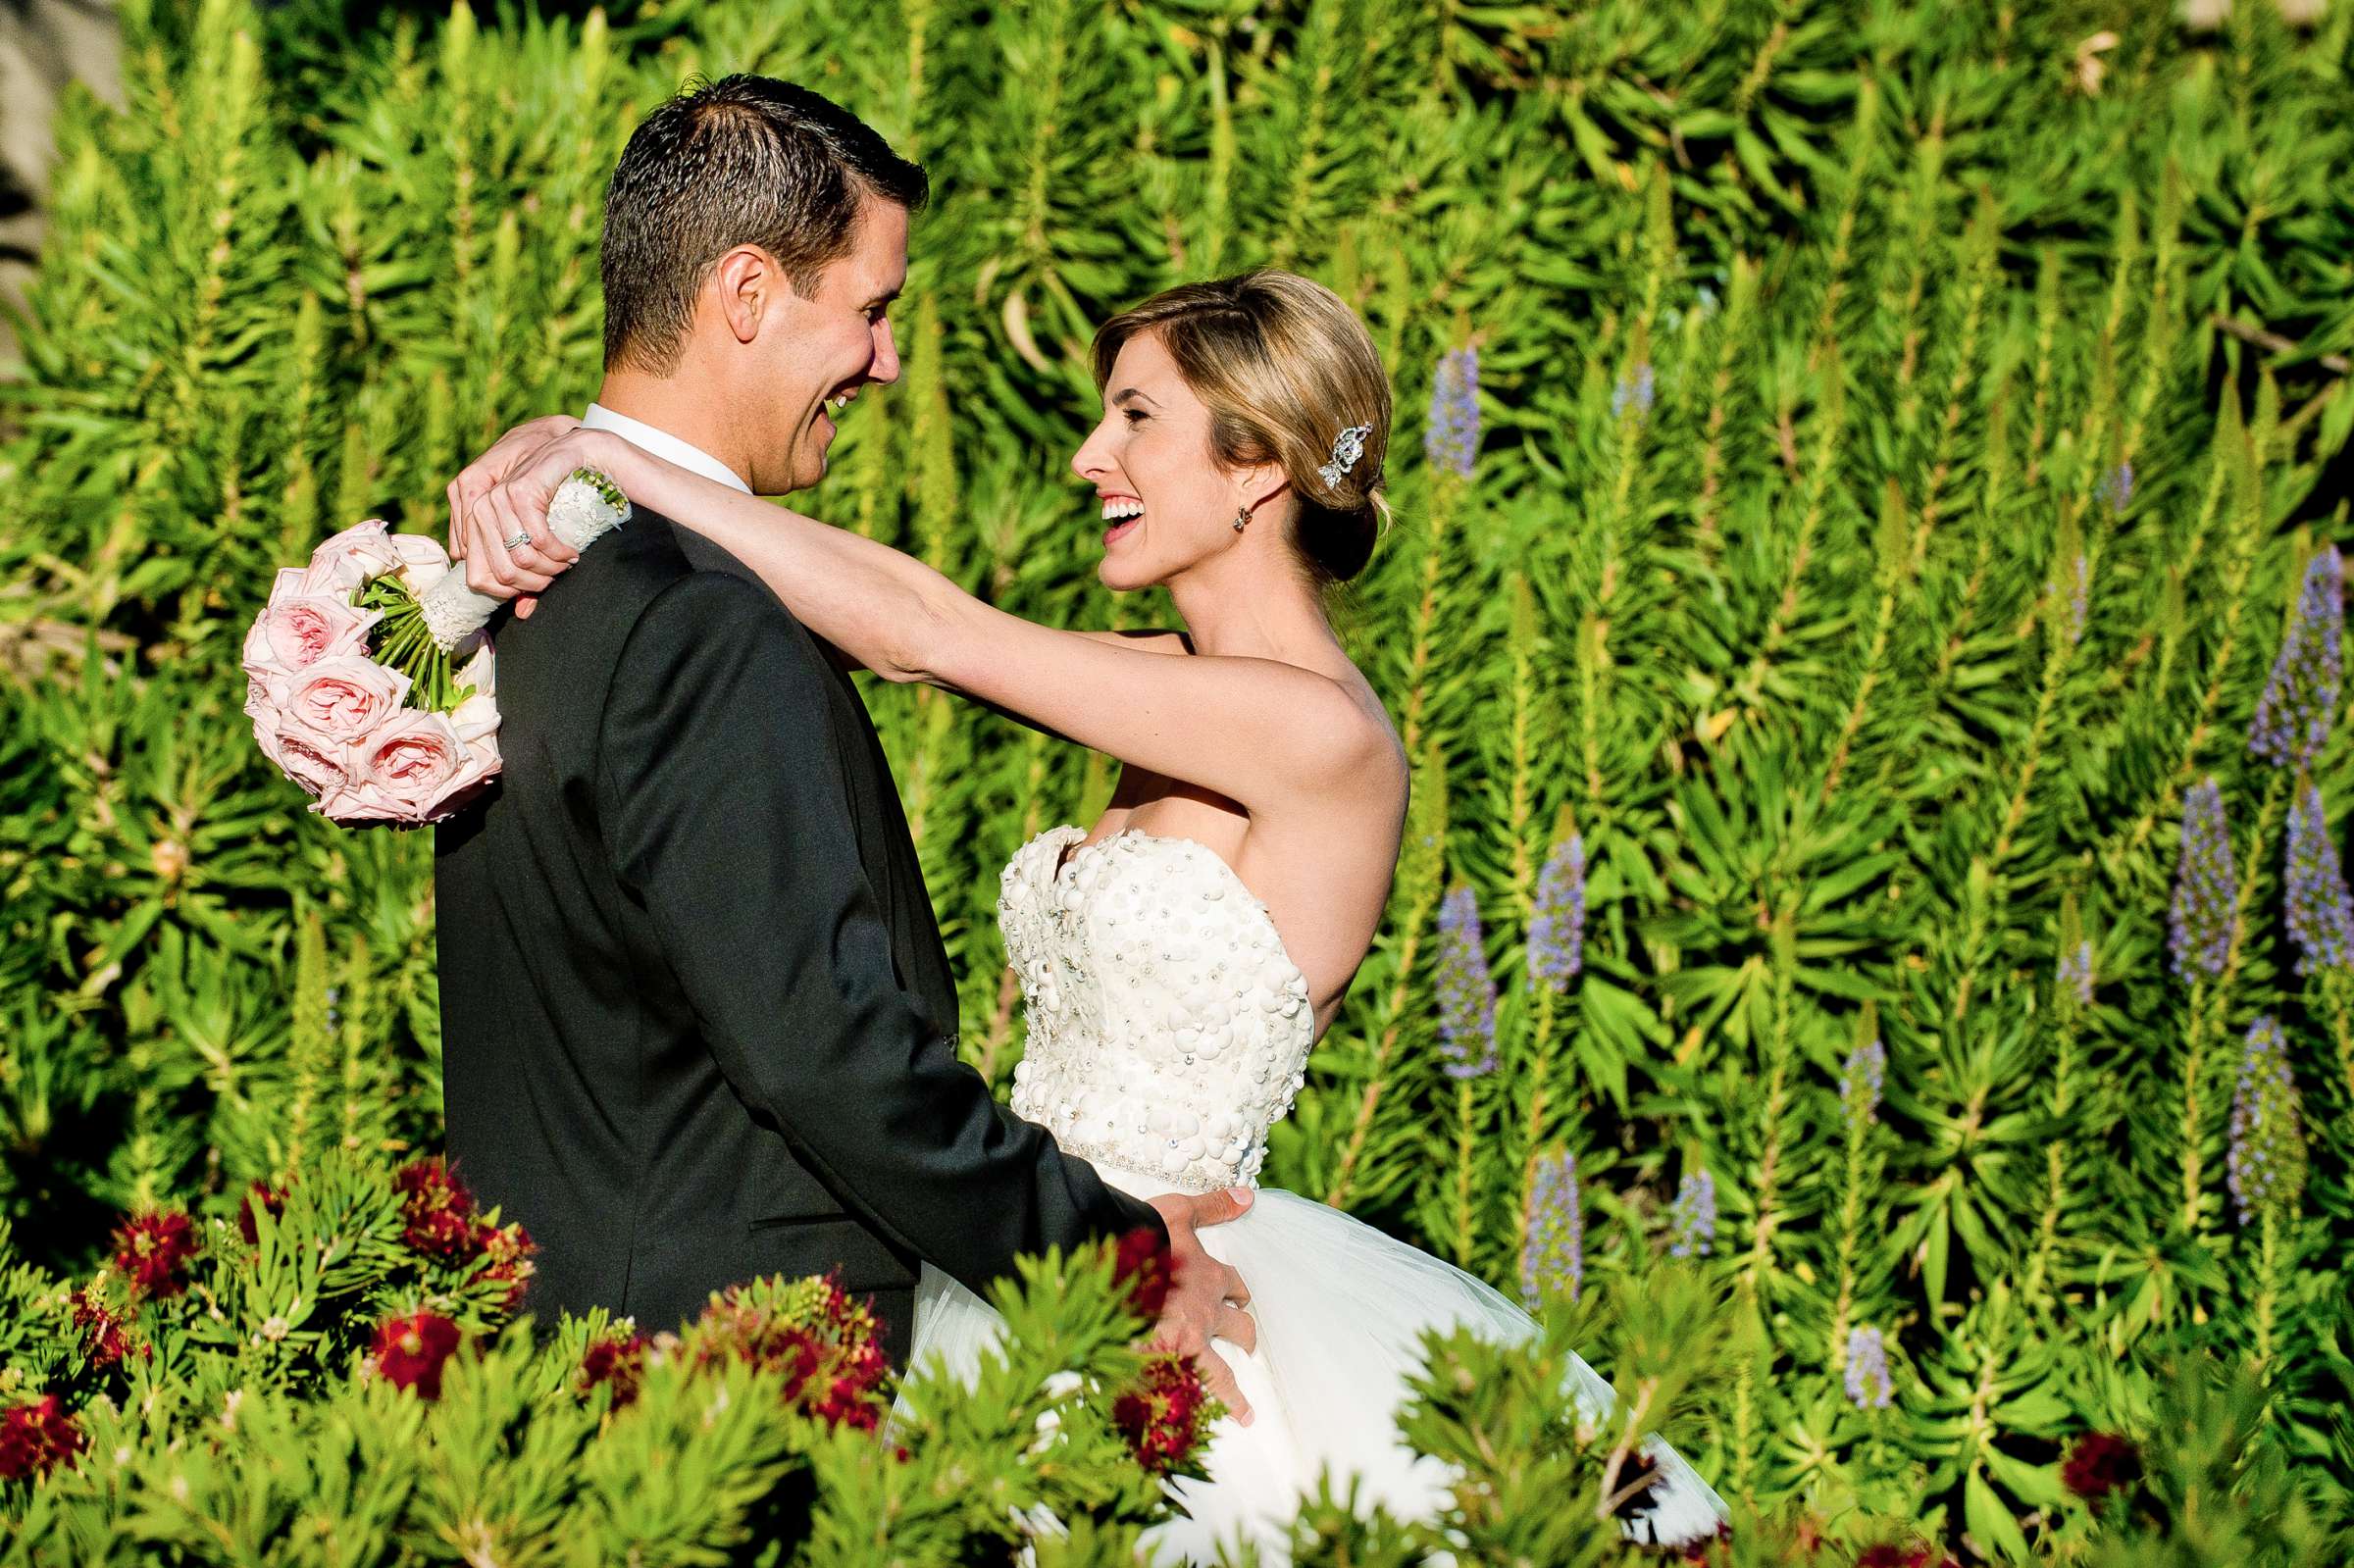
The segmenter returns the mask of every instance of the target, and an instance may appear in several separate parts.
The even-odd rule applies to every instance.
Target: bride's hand
[[[1221,1224],[1246,1212],[1252,1198],[1249,1189],[1231,1189],[1194,1196],[1175,1192],[1149,1200],[1163,1218],[1169,1234],[1172,1281],[1151,1341],[1154,1348],[1175,1351],[1192,1359],[1206,1388],[1243,1426],[1254,1419],[1230,1365],[1209,1346],[1211,1339],[1223,1339],[1249,1352],[1256,1347],[1256,1321],[1244,1309],[1252,1298],[1241,1274],[1203,1250],[1195,1233],[1196,1226]]]
[[[468,586],[484,596],[503,599],[542,592],[579,554],[547,531],[544,514],[557,486],[578,467],[606,467],[610,461],[602,432],[590,430],[569,417],[553,416],[532,421],[509,431],[452,481],[447,492],[451,507],[450,555],[463,568]],[[516,613],[527,615],[529,600]]]
[[[453,561],[464,561],[468,542],[463,525],[476,502],[532,452],[549,440],[580,427],[581,422],[568,416],[544,416],[510,429],[449,483],[445,492],[450,510],[449,550]]]

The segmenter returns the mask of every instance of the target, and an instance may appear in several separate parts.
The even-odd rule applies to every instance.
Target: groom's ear
[[[774,258],[757,245],[740,245],[724,254],[714,266],[709,290],[719,314],[739,344],[748,343],[758,335],[764,321],[771,321],[787,283]]]

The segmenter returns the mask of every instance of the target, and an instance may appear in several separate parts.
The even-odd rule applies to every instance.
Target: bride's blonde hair
[[[1331,290],[1305,278],[1276,270],[1256,270],[1233,277],[1173,287],[1104,322],[1094,339],[1093,364],[1099,390],[1107,384],[1120,347],[1140,332],[1155,333],[1190,387],[1210,410],[1212,456],[1231,469],[1274,463],[1284,470],[1298,502],[1290,542],[1316,585],[1347,582],[1363,570],[1389,510],[1381,490],[1393,408],[1390,387],[1370,335],[1355,312]],[[1336,463],[1335,441],[1352,427],[1368,427],[1359,456],[1331,482],[1320,471]]]

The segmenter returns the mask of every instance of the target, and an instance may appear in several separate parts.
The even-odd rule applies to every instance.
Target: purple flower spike
[[[1713,1175],[1705,1169],[1684,1175],[1669,1215],[1678,1239],[1670,1246],[1671,1255],[1678,1257],[1708,1256],[1712,1252],[1716,1227],[1716,1196]]]
[[[2354,898],[2350,898],[2337,848],[2328,830],[2320,788],[2308,781],[2292,799],[2288,819],[2286,860],[2286,910],[2288,930],[2299,951],[2295,969],[2302,977],[2318,970],[2354,968]]]
[[[1848,1339],[1845,1371],[1845,1385],[1848,1397],[1860,1411],[1889,1407],[1893,1398],[1893,1384],[1881,1330],[1868,1327],[1859,1327],[1851,1331]]]
[[[2219,784],[2211,776],[2192,788],[2186,797],[2171,914],[2169,946],[2175,975],[2191,979],[2194,970],[2209,979],[2221,975],[2226,963],[2237,891],[2236,869]]]
[[[1527,977],[1531,990],[1549,990],[1559,996],[1581,971],[1586,908],[1586,864],[1581,835],[1572,834],[1548,859],[1539,876],[1527,939]]]
[[[2304,1155],[2298,1122],[2298,1100],[2287,1059],[2285,1038],[2274,1017],[2258,1018],[2247,1033],[2231,1111],[2227,1161],[2228,1183],[2243,1229],[2269,1207],[2292,1205],[2302,1185]]]
[[[2079,643],[2088,622],[2089,608],[2089,567],[2087,555],[2080,553],[2074,558],[2070,598],[2069,640],[2072,646]]]
[[[2134,486],[2134,472],[2130,461],[2124,461],[2105,476],[2099,488],[2099,495],[2109,503],[2114,513],[2123,514],[2130,502]]]
[[[1840,1087],[1840,1095],[1843,1117],[1852,1131],[1874,1122],[1882,1095],[1886,1065],[1886,1050],[1877,1037],[1856,1048],[1847,1057]]]
[[[2057,978],[2059,986],[2073,992],[2078,1005],[2090,1005],[2095,985],[2093,948],[2090,939],[2081,939],[2072,952],[2064,953],[2059,961]]]
[[[1484,935],[1474,893],[1467,885],[1458,885],[1445,897],[1439,915],[1439,939],[1435,986],[1439,1005],[1439,1025],[1446,1077],[1458,1080],[1481,1079],[1498,1066],[1496,1039],[1496,993],[1484,948]]]
[[[1575,1154],[1542,1157],[1537,1165],[1529,1226],[1520,1267],[1523,1302],[1533,1314],[1548,1296],[1564,1295],[1574,1303],[1581,1295],[1584,1267],[1582,1207]]]
[[[1432,469],[1467,479],[1471,476],[1480,439],[1481,424],[1478,404],[1479,359],[1477,347],[1467,347],[1442,355],[1434,375],[1425,432],[1425,460]]]
[[[1611,409],[1614,418],[1622,418],[1631,409],[1640,417],[1647,417],[1654,405],[1655,381],[1653,367],[1647,362],[1637,365],[1631,374],[1621,376],[1613,389]]]
[[[2277,766],[2309,767],[2327,742],[2341,690],[2344,630],[2342,558],[2334,545],[2325,547],[2307,567],[2295,615],[2262,695],[2250,730],[2249,746],[2254,753]]]

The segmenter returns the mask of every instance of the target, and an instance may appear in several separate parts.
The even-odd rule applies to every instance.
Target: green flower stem
[[[2056,1247],[2059,1224],[2067,1194],[2070,1116],[2073,1108],[2073,1074],[2080,1019],[2077,1009],[2071,1003],[2064,1004],[2056,1035],[2053,1089],[2051,1102],[2054,1133],[2046,1148],[2047,1178],[2045,1201],[2037,1230],[2037,1240],[2024,1281],[2024,1293],[2030,1300],[2040,1293],[2048,1279]]]
[[[1457,1083],[1454,1197],[1455,1234],[1451,1240],[1458,1265],[1469,1266],[1476,1238],[1476,1213],[1473,1200],[1478,1125],[1478,1111],[1473,1081],[1465,1080]]]
[[[1538,988],[1530,1034],[1530,1049],[1525,1070],[1530,1084],[1528,1104],[1522,1130],[1523,1158],[1513,1232],[1512,1257],[1524,1256],[1529,1241],[1533,1217],[1534,1189],[1543,1142],[1546,1116],[1550,1108],[1548,1087],[1557,1024],[1557,1001],[1550,986]]]
[[[2354,1005],[2350,1005],[2348,991],[2349,973],[2341,968],[2324,972],[2320,987],[2336,1049],[2340,1072],[2350,1102],[2354,1102]]]
[[[1390,1082],[1406,1019],[1409,1016],[1423,938],[1444,894],[1444,844],[1449,811],[1445,754],[1433,745],[1420,757],[1409,794],[1408,818],[1395,885],[1401,915],[1397,967],[1377,1017],[1381,1020],[1365,1081],[1325,1202],[1344,1208],[1365,1155],[1375,1116]]]
[[[2203,1121],[2200,1087],[2206,1042],[2210,990],[2206,980],[2194,981],[2190,998],[2190,1017],[2184,1061],[2180,1130],[2183,1205],[2182,1220],[2184,1232],[2194,1234],[2198,1231],[2201,1203]]]
[[[1792,1045],[1794,995],[1791,912],[1786,910],[1776,917],[1776,957],[1772,1024],[1768,1046],[1768,1081],[1761,1114],[1762,1143],[1754,1186],[1756,1218],[1746,1278],[1750,1287],[1762,1293],[1773,1267],[1773,1242],[1780,1216],[1777,1208],[1783,1117],[1787,1103]]]
[[[2128,829],[2111,840],[2111,855],[2126,856],[2137,852],[2194,777],[2211,731],[2239,641],[2252,578],[2264,532],[2260,450],[2253,438],[2242,434],[2237,401],[2226,395],[2219,424],[2217,473],[2211,483],[2220,493],[2224,472],[2230,469],[2236,488],[2222,570],[2222,633],[2209,660],[2208,678],[2175,764],[2153,799]]]
[[[2247,850],[2238,863],[2244,868],[2235,894],[2232,924],[2223,972],[2214,983],[2204,1028],[2198,1014],[2203,985],[2193,985],[2192,1038],[2185,1065],[2183,1122],[2184,1230],[2195,1234],[2198,1228],[2202,1194],[2200,1189],[2206,1117],[2201,1101],[2203,1056],[2206,1044],[2228,1030],[2231,1001],[2244,955],[2254,892],[2264,878],[2267,849],[2278,828],[2286,799],[2287,770],[2268,768],[2266,789]]]
[[[1849,1127],[1841,1184],[1840,1230],[1836,1252],[1838,1285],[1828,1344],[1828,1360],[1834,1371],[1844,1371],[1849,1325],[1854,1303],[1866,1185],[1868,1140],[1873,1123],[1859,1118]]]
[[[2280,1230],[2281,1217],[2276,1204],[2267,1203],[2259,1216],[2260,1254],[2254,1310],[2256,1341],[2254,1359],[2257,1373],[2268,1384],[2272,1382],[2277,1301],[2279,1294]]]

